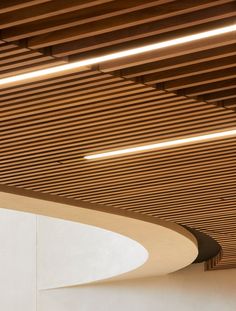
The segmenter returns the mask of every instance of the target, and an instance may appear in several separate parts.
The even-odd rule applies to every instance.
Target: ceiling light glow
[[[48,68],[27,73],[0,79],[0,85],[5,85],[7,84],[21,81],[35,78],[48,75],[66,71],[91,65],[125,57],[139,54],[156,50],[176,45],[198,40],[223,34],[231,32],[236,31],[236,24],[233,25],[212,30],[199,33],[178,38],[166,41],[148,45],[141,47],[126,50],[101,56],[80,61],[58,66]]]
[[[236,136],[236,129],[232,129],[234,130],[230,130],[221,132],[217,132],[203,135],[184,138],[175,140],[167,141],[162,142],[153,144],[134,147],[130,148],[111,151],[106,152],[97,154],[88,155],[83,158],[88,159],[96,159],[115,156],[133,153],[158,149],[171,147],[193,143],[197,143],[197,142],[210,140],[224,138],[222,137],[227,137]]]

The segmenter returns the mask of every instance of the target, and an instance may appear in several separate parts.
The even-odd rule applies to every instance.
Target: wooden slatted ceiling
[[[16,87],[4,88],[1,101],[2,113],[1,129],[2,133],[1,166],[0,181],[5,184],[91,202],[96,202],[115,207],[166,219],[197,228],[217,239],[227,254],[228,248],[224,241],[231,242],[230,247],[236,243],[235,231],[235,161],[236,139],[232,138],[170,149],[99,161],[85,161],[83,155],[98,151],[134,145],[209,131],[224,129],[235,125],[236,115],[231,111],[181,96],[177,96],[163,90],[159,91],[150,87],[94,70],[82,72]],[[222,260],[212,268],[219,268],[228,264],[229,257],[223,256]]]
[[[226,35],[189,43],[133,57],[101,64],[93,68],[25,84],[1,88],[1,140],[0,183],[12,186],[101,204],[105,206],[166,219],[198,229],[214,237],[222,245],[223,253],[207,263],[207,269],[236,268],[236,230],[235,191],[236,177],[235,164],[236,138],[231,138],[162,150],[97,161],[87,161],[82,158],[85,154],[158,141],[235,127],[236,123],[236,79],[236,37],[234,32]],[[0,4],[1,37],[0,48],[0,78],[39,68],[104,54],[229,25],[235,22],[235,1],[173,1],[169,0],[149,1],[94,1],[21,1],[9,0],[7,5]]]

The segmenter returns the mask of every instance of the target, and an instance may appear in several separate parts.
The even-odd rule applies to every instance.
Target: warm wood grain
[[[38,195],[42,193],[61,199],[100,205],[108,211],[141,217],[148,216],[152,219],[161,218],[195,228],[215,238],[220,244],[223,250],[217,257],[205,263],[208,270],[236,268],[236,216],[235,212],[236,174],[236,138],[229,138],[95,161],[85,161],[83,155],[105,151],[234,128],[236,124],[236,37],[235,32],[219,36],[96,65],[76,71],[29,81],[18,85],[6,85],[0,89],[1,130],[0,184],[12,186],[18,192],[29,189]],[[65,63],[167,40],[235,23],[236,2],[231,0],[174,1],[170,0],[143,1],[139,0],[124,1],[118,0],[65,1],[43,0],[20,1],[10,0],[0,4],[1,37],[0,42],[0,78]]]

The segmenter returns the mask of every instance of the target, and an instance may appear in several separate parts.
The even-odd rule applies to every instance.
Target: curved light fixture
[[[97,154],[95,154],[84,156],[85,159],[95,159],[114,156],[139,152],[143,151],[147,151],[175,146],[198,142],[201,141],[211,140],[224,137],[236,136],[236,129],[226,131],[213,133],[198,136],[188,137],[181,139],[172,140],[146,145],[134,147],[123,149],[105,152]]]
[[[62,72],[95,64],[126,57],[156,50],[171,46],[198,40],[223,34],[231,32],[236,31],[236,24],[233,25],[199,33],[178,38],[148,45],[140,47],[109,54],[102,56],[88,59],[63,65],[48,68],[27,73],[0,79],[0,85],[6,85],[12,83],[35,78],[52,74]]]

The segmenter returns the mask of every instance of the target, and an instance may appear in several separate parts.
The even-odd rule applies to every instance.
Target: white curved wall
[[[236,269],[219,271],[203,272],[203,264],[197,264],[166,276],[161,276],[153,278],[139,279],[131,281],[123,281],[104,284],[84,286],[76,288],[53,290],[49,292],[40,291],[38,299],[38,311],[112,311],[128,311],[132,310],[137,311],[236,311]]]
[[[66,288],[54,290],[42,290],[36,291],[36,216],[29,214],[0,209],[0,309],[6,311],[72,311],[76,310],[83,311],[127,311],[131,310],[140,311],[154,311],[161,310],[170,311],[174,310],[189,311],[236,311],[236,297],[235,293],[236,283],[236,269],[219,271],[203,272],[203,265],[193,265],[185,269],[166,276],[128,281],[111,282],[77,287],[78,288]],[[37,306],[36,303],[36,292],[37,294]]]

